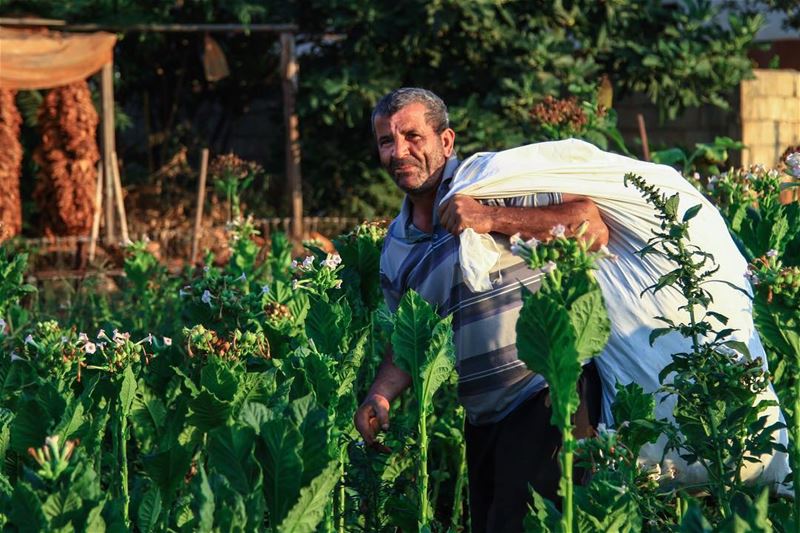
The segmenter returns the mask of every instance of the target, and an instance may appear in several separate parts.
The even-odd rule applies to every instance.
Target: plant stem
[[[129,525],[129,507],[130,501],[128,483],[127,447],[126,437],[127,429],[127,417],[123,414],[119,423],[120,437],[120,452],[121,474],[121,492],[123,499],[123,517],[126,525]]]
[[[795,379],[793,386],[794,400],[794,408],[792,425],[791,460],[791,464],[793,475],[793,488],[797,492],[798,482],[798,467],[800,467],[800,449],[798,439],[800,436],[800,379]],[[794,520],[795,525],[794,532],[800,533],[800,499],[796,495],[793,500]]]
[[[345,533],[345,528],[346,494],[345,487],[345,464],[347,456],[347,446],[345,442],[340,448],[339,464],[340,472],[340,477],[338,495],[338,507],[337,528],[339,533]]]
[[[452,509],[450,529],[453,531],[458,531],[461,521],[463,509],[461,498],[466,480],[466,452],[464,439],[461,439],[459,446],[459,463],[454,491],[454,500]],[[462,424],[463,422],[463,410],[462,412]]]
[[[569,414],[562,425],[562,431],[563,439],[561,455],[561,463],[562,473],[560,483],[560,492],[563,499],[562,506],[562,516],[561,521],[562,529],[562,533],[573,533],[573,513],[574,509],[573,486],[573,480],[574,438],[572,432],[573,429]]]
[[[427,455],[428,437],[427,438],[426,410],[424,406],[420,406],[419,427],[419,434],[420,438],[419,445],[419,465],[418,488],[419,505],[418,526],[420,529],[427,525],[428,517],[428,494],[427,496],[428,484]]]

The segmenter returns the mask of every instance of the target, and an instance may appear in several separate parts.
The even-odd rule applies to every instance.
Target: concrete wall
[[[755,79],[744,81],[740,87],[741,140],[747,146],[742,155],[742,164],[746,166],[759,163],[769,166],[775,165],[784,151],[790,146],[800,145],[800,71],[790,70],[755,70]]]

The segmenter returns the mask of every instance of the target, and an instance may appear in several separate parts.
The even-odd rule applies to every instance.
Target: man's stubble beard
[[[406,158],[399,160],[391,160],[387,169],[398,187],[409,196],[422,196],[437,188],[441,179],[446,161],[443,150],[439,150],[429,158],[433,164],[431,166],[437,167],[417,186],[412,188],[406,187],[400,184],[401,180],[395,174],[397,168],[405,165],[409,165],[413,167],[421,174],[425,174],[425,166],[419,164],[417,160],[413,158]]]

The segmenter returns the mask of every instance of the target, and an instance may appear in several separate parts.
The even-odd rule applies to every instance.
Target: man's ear
[[[453,152],[455,136],[454,130],[450,128],[446,128],[440,135],[440,138],[442,142],[445,157],[449,157]]]

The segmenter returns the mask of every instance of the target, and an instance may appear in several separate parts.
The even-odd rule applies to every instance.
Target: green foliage
[[[651,152],[651,160],[656,163],[674,166],[680,170],[687,179],[693,176],[696,172],[703,175],[720,175],[729,158],[729,150],[741,150],[745,147],[741,142],[725,137],[717,136],[712,143],[696,143],[694,151],[690,153],[680,148],[673,148]]]
[[[725,316],[709,310],[712,300],[704,286],[717,270],[713,256],[688,241],[689,222],[699,211],[700,205],[687,209],[682,218],[678,218],[678,195],[667,197],[638,176],[627,174],[624,181],[633,185],[655,209],[661,225],[639,254],[659,253],[672,261],[677,268],[658,279],[648,290],[655,292],[668,287],[678,290],[687,302],[679,308],[687,312],[688,322],[679,324],[662,317],[667,327],[654,331],[650,338],[651,345],[665,332],[677,331],[690,341],[691,352],[672,354],[672,362],[663,369],[659,376],[663,390],[677,399],[674,415],[676,426],[665,426],[670,446],[678,451],[689,464],[699,462],[709,474],[709,489],[717,501],[721,520],[730,520],[734,515],[733,504],[737,495],[744,492],[740,471],[746,462],[758,461],[758,456],[783,448],[773,440],[773,432],[785,426],[779,422],[767,426],[767,417],[761,412],[776,403],[761,397],[770,385],[761,360],[751,358],[745,344],[728,340],[731,329],[716,330],[710,321],[711,317],[725,326],[727,320]]]
[[[399,304],[395,317],[395,326],[392,336],[393,358],[396,365],[410,375],[417,407],[419,437],[418,528],[429,527],[431,516],[428,500],[428,454],[427,419],[433,412],[433,396],[439,388],[449,377],[453,370],[454,360],[451,323],[452,317],[440,319],[431,306],[415,291],[409,290],[404,295]]]
[[[578,410],[579,398],[576,386],[581,373],[581,363],[599,354],[605,346],[610,334],[610,324],[600,288],[592,273],[597,259],[605,256],[605,252],[593,253],[588,251],[591,244],[581,239],[585,226],[578,230],[576,239],[565,239],[563,228],[553,230],[554,239],[544,244],[532,239],[526,243],[516,238],[513,245],[532,269],[539,269],[543,274],[542,285],[537,292],[525,291],[522,308],[516,327],[518,355],[529,369],[543,376],[549,385],[549,394],[552,404],[551,423],[561,431],[563,442],[561,457],[562,474],[560,488],[564,511],[560,521],[562,531],[573,531],[574,523],[580,529],[582,515],[578,514],[574,520],[572,476],[574,447],[572,415]]]

